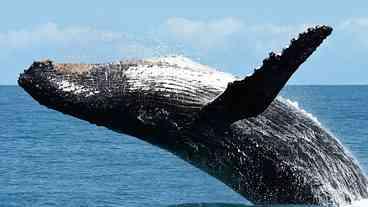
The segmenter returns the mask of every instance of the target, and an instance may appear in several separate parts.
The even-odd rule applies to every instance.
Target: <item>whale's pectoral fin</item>
[[[198,119],[205,119],[212,120],[221,119],[222,124],[223,122],[231,123],[238,120],[249,117],[255,117],[264,111],[276,97],[288,80],[301,64],[311,55],[327,36],[331,34],[333,28],[326,26],[318,26],[313,28],[309,28],[306,32],[299,34],[298,38],[292,40],[290,46],[284,49],[281,54],[270,53],[270,56],[263,61],[263,65],[250,76],[245,77],[243,80],[235,81],[229,84],[226,90],[213,101],[204,106],[199,113]]]

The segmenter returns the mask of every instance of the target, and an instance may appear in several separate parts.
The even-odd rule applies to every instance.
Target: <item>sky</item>
[[[219,70],[231,73],[241,77],[251,73],[271,51],[280,51],[289,44],[290,39],[302,32],[309,26],[320,24],[331,25],[335,31],[323,44],[301,67],[289,82],[291,84],[323,85],[348,84],[368,84],[368,1],[342,1],[318,0],[292,1],[288,0],[278,1],[234,1],[198,0],[172,1],[167,0],[101,1],[97,0],[79,1],[64,0],[60,1],[37,1],[3,0],[0,9],[0,85],[16,85],[17,76],[35,60],[50,59],[57,62],[103,63],[132,58],[132,59],[174,55],[183,55],[201,63],[209,65]]]

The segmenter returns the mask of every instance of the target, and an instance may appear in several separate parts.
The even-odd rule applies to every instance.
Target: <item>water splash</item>
[[[362,199],[364,200],[355,201],[351,202],[353,203],[344,207],[364,207],[368,206],[368,199]]]
[[[284,103],[290,106],[296,110],[300,112],[306,116],[320,126],[322,126],[322,125],[317,118],[318,117],[312,116],[314,115],[310,113],[304,110],[304,109],[299,106],[298,102],[279,96],[278,99],[279,100]]]

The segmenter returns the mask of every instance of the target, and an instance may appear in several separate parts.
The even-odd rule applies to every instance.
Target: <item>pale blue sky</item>
[[[331,37],[325,43],[302,67],[290,82],[292,84],[368,84],[368,2],[364,1],[324,1],[320,0],[290,1],[231,1],[199,0],[171,1],[166,0],[104,1],[91,0],[87,1],[66,0],[60,1],[30,1],[11,0],[3,1],[0,10],[0,73],[0,84],[15,85],[18,74],[31,64],[33,60],[48,58],[60,62],[107,62],[125,58],[137,58],[176,54],[180,54],[227,72],[242,76],[251,72],[271,50],[279,50],[288,44],[290,38],[303,31],[306,25],[325,24],[333,26],[335,30]]]

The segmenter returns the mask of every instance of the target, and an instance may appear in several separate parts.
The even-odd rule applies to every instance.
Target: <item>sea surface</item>
[[[36,102],[20,88],[15,86],[0,86],[0,207],[15,206],[58,206],[62,207],[75,206],[163,207],[197,207],[201,206],[214,207],[238,207],[251,206],[249,202],[218,181],[172,155],[164,151],[131,137],[113,132],[102,127],[98,127],[88,123],[43,107]],[[368,86],[288,86],[282,92],[282,96],[298,103],[300,107],[311,113],[348,148],[359,161],[364,169],[368,169]]]

